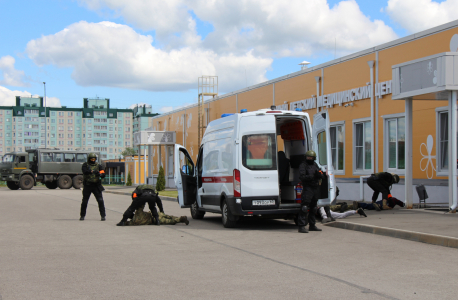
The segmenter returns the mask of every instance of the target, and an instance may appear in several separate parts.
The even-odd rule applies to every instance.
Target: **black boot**
[[[324,209],[329,220],[331,221],[335,221],[335,220],[332,216],[330,211],[330,207],[329,206],[325,206]]]
[[[121,220],[118,224],[115,225],[117,226],[126,226],[126,223],[125,222]]]
[[[106,221],[106,217],[104,216],[102,216],[101,219],[101,221]]]
[[[160,226],[160,222],[159,217],[154,218],[156,219],[155,225],[156,225]]]
[[[309,226],[309,231],[322,231],[322,229],[320,229],[314,225],[315,226]]]
[[[81,216],[79,220],[82,221],[84,221],[85,217],[83,216]]]
[[[308,230],[304,227],[306,226],[300,226],[298,230],[299,233],[308,233]]]
[[[357,209],[357,213],[362,216],[367,217],[367,216],[363,210],[364,209],[361,208]]]
[[[342,213],[346,211],[347,209],[348,211],[348,207],[347,202],[346,204],[345,202],[341,204],[340,209],[340,213]]]

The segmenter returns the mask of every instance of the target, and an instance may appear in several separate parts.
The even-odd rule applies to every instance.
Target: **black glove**
[[[319,172],[321,171],[316,170],[318,171],[315,171],[314,177],[317,179],[321,179],[322,177],[322,173]]]

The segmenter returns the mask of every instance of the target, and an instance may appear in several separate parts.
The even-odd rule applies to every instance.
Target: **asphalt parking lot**
[[[0,188],[0,299],[233,299],[237,298],[260,299],[397,299],[456,299],[456,249],[322,226],[323,231],[319,233],[299,234],[292,221],[246,219],[238,229],[223,229],[219,215],[207,214],[203,220],[190,220],[190,225],[123,227],[115,226],[131,201],[127,196],[105,193],[107,221],[101,223],[96,201],[91,197],[85,222],[78,219],[82,191],[37,188],[27,191]],[[166,214],[190,216],[188,209],[180,209],[175,202],[163,201]]]

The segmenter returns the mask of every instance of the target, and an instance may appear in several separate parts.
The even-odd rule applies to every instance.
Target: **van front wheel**
[[[222,211],[222,223],[225,228],[232,228],[236,227],[236,223],[235,219],[227,205],[226,200],[223,200]]]
[[[191,210],[191,215],[193,219],[202,219],[204,218],[205,212],[201,211],[198,210],[197,201],[196,201],[191,205],[190,212]]]

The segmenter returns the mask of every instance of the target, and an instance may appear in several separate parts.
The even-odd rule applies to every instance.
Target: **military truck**
[[[68,189],[73,186],[76,189],[80,189],[83,183],[82,164],[87,161],[87,157],[90,151],[71,151],[52,149],[38,148],[40,149],[32,149],[25,152],[14,152],[5,154],[0,165],[0,180],[6,181],[8,188],[12,190],[16,190],[20,188],[23,190],[29,190],[39,182],[43,183],[48,189],[55,189],[58,187],[61,189]],[[95,152],[98,158],[100,155]]]

